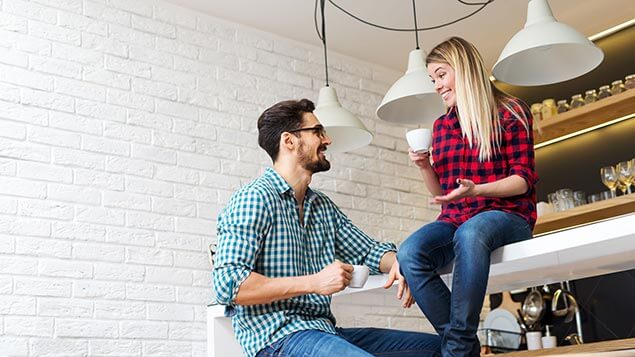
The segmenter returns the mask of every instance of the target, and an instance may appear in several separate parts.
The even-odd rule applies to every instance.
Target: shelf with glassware
[[[553,139],[598,125],[619,118],[635,113],[635,90],[629,90],[560,114],[548,118],[537,123],[537,127],[534,134],[536,145]]]
[[[635,355],[635,338],[622,339],[598,342],[567,346],[560,346],[555,348],[513,352],[500,355],[488,354],[484,356],[525,357],[552,356],[561,356],[570,354],[577,356],[589,356],[622,357]]]
[[[547,213],[538,217],[534,230],[534,235],[542,234],[548,232],[593,222],[635,212],[635,193],[632,193],[601,201],[595,202],[572,208],[559,212]]]

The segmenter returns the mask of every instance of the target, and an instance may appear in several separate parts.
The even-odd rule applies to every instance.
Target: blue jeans
[[[440,346],[441,342],[439,336],[430,334],[415,332],[373,328],[336,328],[337,334],[332,334],[317,330],[304,330],[293,333],[273,343],[259,352],[255,357],[358,357],[381,356],[408,357],[440,357]]]
[[[441,337],[441,350],[443,356],[479,356],[480,346],[476,334],[488,280],[490,264],[490,253],[501,246],[532,238],[531,226],[520,216],[500,211],[487,211],[477,214],[457,228],[448,222],[435,221],[420,228],[402,243],[398,251],[398,259],[401,271],[405,278],[418,305]],[[452,294],[436,272],[450,263],[454,258]]]

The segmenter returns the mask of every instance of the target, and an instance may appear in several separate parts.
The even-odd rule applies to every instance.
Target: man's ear
[[[281,134],[280,143],[280,148],[284,150],[291,151],[293,151],[296,146],[297,138],[296,136],[290,133],[286,132],[285,132]]]

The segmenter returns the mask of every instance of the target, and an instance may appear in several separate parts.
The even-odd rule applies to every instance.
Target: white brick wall
[[[261,111],[278,100],[307,96],[315,100],[323,82],[322,49],[286,39],[155,0],[0,0],[0,355],[19,356],[62,355],[137,356],[205,356],[205,304],[213,300],[207,246],[215,240],[215,218],[234,190],[257,176],[270,161],[257,146],[256,120]],[[371,146],[350,153],[331,156],[333,171],[315,176],[314,185],[331,196],[359,226],[378,239],[400,241],[424,222],[435,218],[436,208],[430,208],[416,170],[408,164],[404,134],[408,128],[377,121],[373,113],[384,92],[400,73],[351,58],[330,53],[331,79],[344,106],[356,112],[376,136]],[[373,293],[368,297],[360,296],[362,307],[338,298],[334,308],[344,326],[370,325],[411,329],[431,329],[417,310],[403,311],[387,294]]]

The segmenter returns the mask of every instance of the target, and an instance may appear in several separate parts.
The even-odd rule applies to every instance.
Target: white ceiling
[[[313,16],[315,0],[169,0],[167,1],[221,18],[299,41],[319,46],[320,42],[315,31]],[[396,32],[377,29],[359,22],[343,13],[327,1],[326,10],[327,37],[329,50],[399,70],[406,69],[407,53],[415,47],[414,33]],[[423,49],[428,50],[446,38],[455,35],[463,37],[474,43],[481,52],[489,68],[494,64],[507,41],[524,25],[528,0],[496,0],[474,16],[444,28],[420,32],[420,44]],[[550,4],[555,17],[561,22],[574,26],[580,32],[588,36],[635,18],[635,0],[550,0]],[[391,27],[413,27],[412,0],[332,0],[337,4],[363,19]],[[419,27],[433,26],[459,18],[473,11],[479,7],[463,5],[458,0],[420,0],[416,2]],[[485,0],[465,0],[476,3]]]

